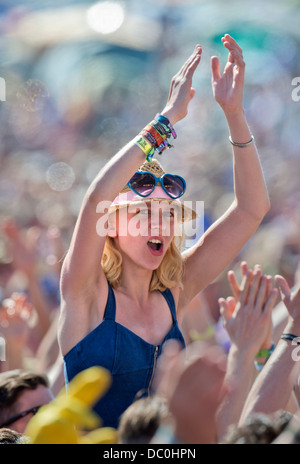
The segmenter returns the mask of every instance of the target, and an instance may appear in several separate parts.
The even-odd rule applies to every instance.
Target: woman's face
[[[132,261],[137,263],[142,267],[153,270],[159,266],[174,236],[176,221],[176,212],[169,202],[165,201],[146,202],[141,206],[130,207],[119,209],[116,224],[116,235],[115,242],[117,247],[124,257],[128,257]]]

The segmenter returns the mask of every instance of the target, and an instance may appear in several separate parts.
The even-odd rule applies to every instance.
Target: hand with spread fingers
[[[241,424],[251,415],[258,412],[270,414],[280,409],[290,410],[290,401],[300,372],[298,355],[299,351],[300,323],[300,288],[298,284],[291,290],[284,276],[276,275],[275,279],[279,287],[282,300],[286,307],[289,315],[287,323],[272,355],[263,370],[263,375],[260,375],[254,384],[247,398],[241,417]]]
[[[236,315],[238,311],[237,304],[241,305],[247,303],[246,309],[251,311],[251,306],[255,303],[262,306],[259,310],[261,312],[263,307],[264,316],[267,320],[263,328],[265,332],[265,336],[257,351],[271,348],[272,342],[272,311],[275,304],[278,293],[276,289],[273,289],[273,283],[272,276],[268,275],[262,276],[261,267],[260,265],[256,265],[253,270],[249,269],[247,264],[245,261],[241,263],[241,270],[243,278],[242,284],[240,285],[233,270],[228,271],[228,280],[234,297],[229,297],[225,302],[224,298],[219,301],[223,312],[223,317],[226,318],[230,313]],[[264,300],[258,298],[258,294],[255,302],[254,294],[260,286],[260,295],[263,296]],[[229,321],[224,319],[225,324],[230,329],[233,320]],[[249,296],[245,294],[246,289],[249,293]],[[255,341],[259,340],[256,333]],[[267,309],[271,310],[268,313]]]
[[[276,301],[278,291],[274,287],[268,296],[267,293],[268,282],[266,276],[262,276],[260,270],[254,270],[253,277],[249,271],[244,277],[240,295],[237,302],[232,298],[219,300],[222,316],[224,321],[224,325],[228,332],[233,343],[240,348],[244,347],[251,350],[256,354],[262,347],[266,339],[272,331],[272,320],[271,318],[272,310]]]
[[[202,341],[192,342],[185,351],[172,340],[165,344],[163,355],[160,361],[159,374],[157,380],[157,394],[166,400],[170,414],[170,419],[174,432],[174,439],[185,444],[215,444],[217,439],[217,430],[216,413],[227,391],[223,387],[226,365],[226,358],[221,348],[215,345],[209,345]]]
[[[33,312],[33,308],[26,295],[21,293],[14,292],[10,297],[3,300],[0,306],[0,337],[5,340],[5,346],[4,359],[0,359],[3,363],[4,370],[12,370],[18,368],[23,367],[24,357],[24,353],[28,346],[31,333],[31,317]]]
[[[218,57],[214,56],[211,59],[212,79],[212,83],[214,98],[221,106],[225,113],[235,113],[241,110],[243,106],[244,74],[245,76],[245,63],[243,57],[243,52],[241,48],[238,44],[228,33],[222,39],[224,47],[229,51],[228,60],[226,64],[222,76],[220,70],[220,63]]]
[[[7,342],[10,342],[14,345],[19,345],[23,348],[26,344],[30,332],[29,321],[31,317],[33,309],[25,294],[18,293],[14,292],[10,297],[3,300],[0,310],[0,329],[4,336]]]
[[[195,90],[192,86],[192,79],[195,71],[200,62],[201,58],[202,49],[200,45],[197,45],[191,55],[181,68],[177,74],[172,78],[169,95],[166,105],[162,113],[174,124],[184,118],[187,114],[188,106],[195,94]]]
[[[228,356],[225,383],[228,392],[218,412],[219,440],[223,439],[227,432],[229,426],[238,423],[250,388],[253,381],[254,366],[255,360],[257,368],[261,368],[268,359],[268,354],[265,358],[265,352],[259,354],[260,358],[256,358],[272,331],[272,310],[276,301],[278,292],[276,288],[271,288],[272,281],[262,274],[260,266],[256,266],[254,270],[249,270],[246,263],[242,263],[241,267],[243,275],[242,285],[239,285],[233,272],[229,272],[229,281],[233,289],[234,297],[224,298],[219,298],[220,310],[224,324],[232,343]],[[266,345],[266,352],[271,353],[271,345]],[[262,363],[258,365],[257,360]]]

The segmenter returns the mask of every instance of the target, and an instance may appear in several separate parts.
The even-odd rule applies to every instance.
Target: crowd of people
[[[166,444],[170,443],[187,444],[291,444],[299,443],[300,425],[299,402],[299,346],[291,339],[282,337],[282,333],[299,334],[299,283],[295,282],[295,291],[291,292],[286,280],[277,276],[280,291],[286,310],[282,306],[281,298],[277,298],[279,293],[273,286],[271,276],[263,276],[260,265],[251,270],[244,261],[241,266],[243,278],[240,285],[232,270],[227,274],[232,290],[232,296],[219,299],[220,313],[231,347],[222,343],[217,329],[198,333],[200,339],[191,341],[183,351],[179,342],[172,340],[166,343],[157,367],[155,383],[155,393],[145,398],[136,399],[121,416],[117,430],[119,444]],[[25,444],[31,442],[25,431],[29,422],[42,406],[51,404],[64,383],[61,362],[56,368],[58,374],[53,382],[50,374],[53,367],[50,361],[48,369],[33,371],[26,366],[25,358],[15,357],[9,348],[6,368],[0,373],[0,418],[1,422],[0,439],[1,444]],[[22,319],[21,312],[7,316],[9,322],[20,327],[20,332],[29,331],[34,339],[34,330],[28,330],[27,319]],[[16,332],[10,340],[20,352],[31,351],[26,336],[21,344]],[[274,311],[280,311],[279,324],[271,318]],[[212,317],[205,328],[212,329]],[[54,433],[53,442],[59,438]],[[2,334],[7,334],[1,325]],[[270,349],[259,349],[267,345]],[[2,370],[6,363],[1,362]]]
[[[117,429],[119,444],[205,444],[253,444],[300,443],[300,256],[298,190],[296,144],[291,146],[285,165],[276,150],[274,157],[280,164],[273,173],[270,169],[272,145],[278,139],[274,129],[264,121],[260,127],[255,118],[260,119],[258,96],[268,91],[255,85],[245,97],[251,102],[249,113],[256,144],[245,120],[236,115],[243,97],[243,52],[231,36],[227,35],[221,40],[228,52],[227,75],[232,93],[217,83],[221,80],[219,59],[211,61],[214,98],[225,113],[234,153],[234,202],[228,158],[219,160],[216,169],[212,169],[219,146],[215,145],[209,158],[206,145],[197,148],[197,140],[189,142],[197,119],[203,119],[200,97],[207,110],[209,103],[203,95],[198,96],[192,86],[201,59],[202,49],[198,46],[172,81],[166,107],[153,109],[158,102],[158,94],[146,110],[136,102],[129,106],[129,95],[102,94],[102,112],[98,112],[89,101],[73,100],[63,115],[54,107],[46,88],[37,80],[27,81],[13,102],[1,111],[2,133],[0,186],[1,196],[0,280],[0,443],[31,443],[25,432],[31,419],[52,403],[80,371],[99,363],[109,371],[113,379],[111,388],[95,408],[105,425]],[[122,194],[131,195],[126,207],[138,199],[133,181],[125,193],[122,189],[133,173],[140,170],[153,174],[152,150],[147,152],[148,165],[141,162],[153,134],[153,125],[163,131],[158,135],[167,142],[178,131],[178,146],[163,153],[154,177],[162,182],[143,197],[147,209],[153,199],[178,201],[184,189],[172,197],[170,186],[162,180],[166,172],[174,172],[177,184],[179,174],[186,178],[188,196],[205,200],[204,241],[182,251],[186,258],[182,289],[178,270],[176,290],[167,287],[172,277],[161,274],[152,279],[161,246],[155,242],[165,234],[154,233],[151,258],[145,258],[139,241],[131,242],[108,231],[108,238],[96,236],[95,204],[108,199],[116,206],[118,218],[122,213]],[[143,115],[153,116],[157,110],[163,113],[140,134],[146,145],[128,144],[141,128],[135,123]],[[256,147],[261,144],[265,158],[267,193]],[[134,384],[138,375],[144,368],[146,382]],[[150,353],[146,361],[138,359],[141,351]],[[119,254],[122,258],[118,276],[115,271]],[[150,395],[144,396],[147,383],[152,387]],[[120,308],[132,309],[125,317]],[[143,96],[136,84],[137,100]],[[183,264],[173,259],[180,271]],[[293,66],[293,58],[285,66]],[[274,176],[280,171],[280,181]]]

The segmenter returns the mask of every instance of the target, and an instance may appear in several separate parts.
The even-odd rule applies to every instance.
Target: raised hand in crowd
[[[240,265],[241,272],[243,279],[241,285],[238,282],[235,272],[231,269],[228,273],[228,281],[230,285],[232,292],[232,296],[227,299],[229,306],[233,306],[235,308],[236,304],[240,299],[241,293],[245,290],[243,286],[245,283],[245,277],[248,276],[250,280],[249,283],[250,287],[254,277],[256,277],[256,286],[257,284],[257,279],[261,276],[265,280],[266,286],[266,291],[265,296],[266,300],[270,297],[272,293],[278,294],[277,290],[273,288],[273,279],[271,275],[263,275],[262,272],[261,265],[256,264],[253,269],[249,269],[247,262],[242,261]],[[273,343],[273,338],[272,321],[269,321],[268,328],[264,341],[259,349],[269,349]],[[252,291],[256,291],[253,288]]]
[[[12,254],[14,270],[24,272],[28,282],[28,290],[31,301],[38,315],[38,328],[40,339],[45,335],[49,328],[51,323],[50,314],[50,308],[47,300],[42,290],[39,280],[39,263],[37,251],[37,244],[42,230],[36,227],[26,230],[24,234],[15,221],[10,220],[5,223],[3,227],[4,232],[8,238],[10,243],[10,253]]]
[[[272,329],[272,313],[277,297],[278,292],[276,288],[272,288],[272,277],[263,275],[260,266],[256,266],[253,271],[249,270],[246,263],[242,263],[241,267],[243,275],[242,283],[240,287],[232,270],[227,274],[235,296],[219,299],[220,309],[224,324],[231,341],[231,346],[228,356],[225,384],[228,391],[218,412],[219,440],[223,438],[227,431],[229,426],[238,423],[246,399],[254,379],[254,365],[260,370],[272,351],[271,339]]]
[[[9,241],[9,247],[13,260],[14,271],[23,273],[27,280],[27,287],[28,297],[27,301],[31,303],[32,312],[34,313],[33,322],[28,328],[21,317],[18,324],[23,323],[23,328],[27,335],[26,342],[22,350],[18,348],[21,344],[9,342],[8,347],[12,346],[9,357],[13,362],[13,366],[22,367],[23,357],[26,346],[29,356],[35,355],[35,368],[39,372],[51,374],[54,384],[59,380],[58,389],[62,384],[62,361],[57,359],[60,357],[57,339],[57,328],[59,312],[53,306],[53,301],[49,301],[41,282],[44,273],[60,273],[60,263],[58,257],[63,255],[63,249],[60,232],[56,227],[50,227],[46,232],[38,227],[32,227],[23,231],[13,220],[4,223],[3,230]],[[43,245],[43,257],[39,252]],[[11,325],[6,331],[12,331]],[[8,339],[12,341],[12,335]]]
[[[285,278],[281,276],[276,276],[275,278],[280,290],[281,297],[288,311],[288,320],[282,335],[277,345],[268,362],[262,371],[252,388],[247,399],[241,418],[241,423],[243,423],[249,415],[255,412],[263,412],[269,414],[281,409],[287,409],[287,405],[300,373],[299,354],[300,314],[300,285],[292,291],[289,286]]]
[[[5,342],[4,351],[3,370],[10,370],[23,367],[24,351],[26,350],[31,329],[30,326],[30,321],[33,308],[25,294],[13,293],[10,297],[3,300],[0,310],[0,333]]]
[[[172,439],[180,443],[189,444],[211,444],[217,442],[217,431],[216,412],[226,392],[224,388],[224,379],[226,367],[226,358],[222,350],[217,346],[208,345],[204,342],[195,342],[191,344],[184,351],[175,341],[171,341],[166,344],[160,363],[157,384],[157,394],[166,400],[171,416],[171,422],[167,425],[172,427],[174,435]],[[154,442],[160,439],[160,429]]]

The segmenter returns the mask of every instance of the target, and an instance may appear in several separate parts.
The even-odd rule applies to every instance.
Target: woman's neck
[[[131,266],[128,269],[125,265],[122,270],[120,284],[117,290],[127,295],[132,299],[142,304],[147,300],[148,300],[149,294],[150,283],[152,278],[153,272],[152,270],[143,269]]]

